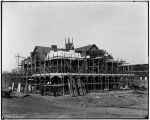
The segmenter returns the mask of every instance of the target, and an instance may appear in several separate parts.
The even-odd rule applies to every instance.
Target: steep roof
[[[33,52],[32,51],[32,56],[36,55],[35,54],[42,60],[46,57],[47,53],[48,53],[52,50],[54,49],[51,47],[36,46],[35,47],[35,48]],[[90,45],[81,47],[75,49],[76,52],[81,52],[90,51],[91,48],[95,47],[97,47],[95,48],[99,50],[97,46],[94,44]],[[57,49],[57,50],[68,51],[66,49],[58,48]]]
[[[36,46],[33,52],[46,53],[51,52],[49,51],[53,49],[50,47],[37,46]]]
[[[32,56],[33,56],[37,53],[39,54],[37,54],[40,59],[43,60],[46,54],[50,52],[51,49],[52,51],[52,48],[50,47],[36,46],[35,47],[35,48],[33,52],[32,51]]]
[[[51,47],[35,46],[35,48],[33,52],[32,51],[32,55],[33,57],[36,53],[40,59],[43,60],[50,51],[54,49]],[[67,51],[65,49],[57,48],[57,50]]]
[[[79,51],[89,51],[92,47],[96,46],[95,47],[98,47],[94,44],[90,45],[77,48],[74,50],[78,52]],[[98,49],[99,48],[97,48],[97,49]]]

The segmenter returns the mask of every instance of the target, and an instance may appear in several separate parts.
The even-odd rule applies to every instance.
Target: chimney
[[[57,45],[53,45],[51,46],[52,50],[57,51]]]

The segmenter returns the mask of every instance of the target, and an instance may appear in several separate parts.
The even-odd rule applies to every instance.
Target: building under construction
[[[55,45],[48,47],[36,46],[33,51],[28,58],[24,58],[18,63],[19,67],[18,69],[13,71],[13,75],[10,81],[12,89],[21,92],[36,93],[40,93],[40,91],[43,91],[43,95],[68,95],[75,96],[84,95],[90,92],[102,91],[117,90],[134,89],[139,83],[134,79],[138,79],[132,67],[122,60],[117,60],[113,58],[113,56],[108,53],[104,50],[100,49],[94,44],[78,48],[74,48],[73,42],[68,38],[65,42],[65,48],[59,48]],[[145,69],[148,70],[148,64]],[[146,75],[147,79],[148,79],[148,73]]]

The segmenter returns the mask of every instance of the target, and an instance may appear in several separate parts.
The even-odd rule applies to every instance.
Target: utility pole
[[[17,58],[18,70],[19,68],[19,56],[20,58],[19,54],[19,52],[17,56],[14,57],[18,57]]]
[[[19,59],[21,58],[25,59],[25,57],[20,56],[18,52],[18,55],[14,57],[17,57],[18,69],[19,67]]]

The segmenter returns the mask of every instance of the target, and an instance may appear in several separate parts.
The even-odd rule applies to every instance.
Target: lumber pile
[[[82,84],[80,79],[73,79],[71,76],[69,80],[68,79],[68,83],[70,94],[72,97],[73,97],[81,95],[85,95],[86,94],[85,87],[84,83],[82,81]]]

